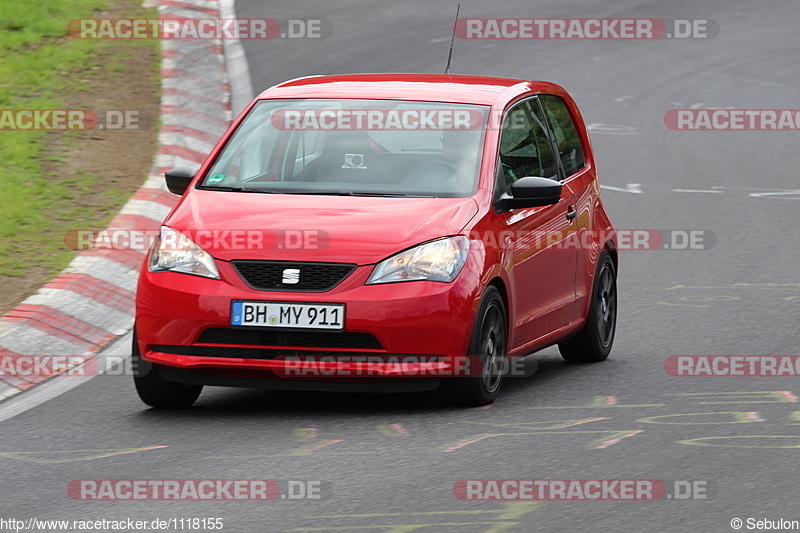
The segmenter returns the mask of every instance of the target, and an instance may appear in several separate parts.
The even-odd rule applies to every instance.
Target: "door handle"
[[[569,207],[570,210],[567,212],[566,217],[569,220],[576,218],[577,214],[577,210],[572,206]]]

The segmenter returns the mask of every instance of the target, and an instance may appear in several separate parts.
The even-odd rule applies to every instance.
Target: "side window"
[[[540,95],[540,100],[547,114],[548,119],[552,127],[560,158],[566,177],[584,168],[585,164],[585,159],[583,150],[577,130],[564,101],[560,97],[549,95]]]
[[[527,102],[522,102],[507,113],[501,134],[500,145],[500,169],[505,181],[506,190],[509,194],[511,185],[517,180],[523,177],[534,176],[558,180],[558,173],[550,142],[545,132],[543,121],[537,106],[532,106]]]

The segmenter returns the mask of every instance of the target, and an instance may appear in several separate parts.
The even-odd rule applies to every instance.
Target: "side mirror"
[[[183,195],[196,174],[196,170],[186,167],[178,167],[165,172],[165,181],[170,192],[177,195]]]
[[[542,206],[556,204],[560,200],[562,189],[562,184],[551,179],[540,177],[523,177],[512,184],[511,188],[512,196],[503,194],[498,201],[497,207],[502,211],[505,211],[516,208],[525,208]]]

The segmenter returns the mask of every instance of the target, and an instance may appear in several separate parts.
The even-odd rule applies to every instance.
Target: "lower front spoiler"
[[[165,380],[191,385],[201,385],[252,388],[291,391],[324,392],[397,393],[409,392],[410,393],[431,391],[437,389],[441,383],[442,379],[404,379],[372,381],[337,381],[314,378],[310,379],[283,379],[237,376],[227,376],[200,372],[159,365],[160,374]]]

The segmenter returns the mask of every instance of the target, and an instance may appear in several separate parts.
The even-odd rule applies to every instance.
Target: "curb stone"
[[[146,254],[144,250],[120,250],[96,249],[82,252],[58,275],[0,319],[0,362],[9,366],[24,358],[49,356],[92,356],[132,328],[134,317],[134,300],[137,275]],[[162,124],[158,137],[158,150],[144,184],[122,208],[117,216],[109,225],[109,229],[149,231],[158,231],[161,222],[178,200],[167,191],[163,178],[163,171],[180,166],[199,167],[232,120],[230,90],[222,42],[207,40],[163,40],[162,45],[161,119]],[[220,17],[219,0],[159,0],[150,4],[158,6],[160,16],[194,18]],[[0,401],[10,397],[55,376],[9,375],[0,365]]]

